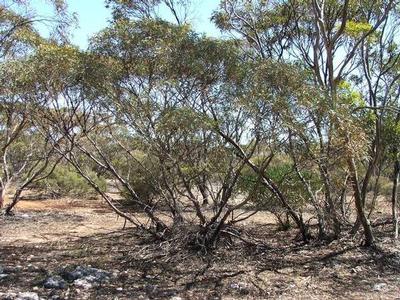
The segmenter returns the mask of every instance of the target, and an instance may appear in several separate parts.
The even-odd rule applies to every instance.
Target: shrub
[[[300,208],[307,205],[308,195],[303,184],[294,170],[291,162],[284,157],[278,157],[275,162],[273,162],[267,171],[268,176],[276,183],[287,198],[293,208]],[[263,186],[261,184],[253,194],[252,203],[256,208],[269,211],[275,214],[280,214],[285,211],[278,199],[268,190]],[[240,188],[242,191],[249,192],[254,188],[254,185],[257,180],[257,175],[250,168],[245,168],[243,172],[240,184]],[[309,171],[302,171],[302,176],[313,185],[317,186],[320,184],[317,176]]]
[[[140,199],[145,203],[149,203],[157,197],[158,191],[154,183],[159,178],[161,170],[157,159],[154,157],[143,152],[139,150],[136,150],[131,154],[136,158],[128,161],[124,161],[121,159],[114,164],[120,164],[119,170],[122,170],[128,180],[127,180]],[[130,194],[126,189],[122,189],[122,193],[126,200],[130,200]]]
[[[53,193],[59,196],[93,196],[96,194],[94,190],[88,182],[80,175],[70,167],[63,165],[58,165],[50,176],[40,184],[40,187],[45,189],[49,192]],[[89,170],[87,173],[104,192],[106,189],[106,182],[105,178],[99,176],[93,171]]]

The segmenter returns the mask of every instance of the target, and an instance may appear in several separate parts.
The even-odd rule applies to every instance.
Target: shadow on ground
[[[8,275],[0,281],[0,292],[34,291],[44,298],[63,299],[173,299],[219,299],[224,298],[237,299],[290,298],[333,299],[342,298],[377,298],[394,299],[400,295],[400,259],[397,246],[389,240],[390,228],[380,228],[378,238],[380,242],[377,249],[368,249],[359,247],[359,240],[346,238],[327,244],[311,244],[303,245],[294,243],[295,232],[277,232],[275,226],[265,225],[246,229],[247,234],[267,242],[251,246],[239,241],[224,246],[212,253],[202,256],[176,247],[169,242],[155,243],[143,238],[138,232],[132,229],[103,234],[94,235],[76,240],[64,240],[57,242],[12,246],[2,245],[0,249],[0,264]],[[114,276],[110,281],[97,287],[85,290],[71,285],[64,289],[43,289],[43,281],[50,276],[60,273],[63,268],[68,268],[72,266],[91,266],[111,272]]]

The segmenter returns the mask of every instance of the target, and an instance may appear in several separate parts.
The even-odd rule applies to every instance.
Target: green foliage
[[[389,177],[381,176],[378,182],[377,190],[379,191],[379,195],[382,196],[387,197],[385,198],[390,199],[392,195],[393,186],[393,182]],[[369,191],[373,191],[374,186],[373,188],[372,183],[369,187]]]
[[[362,97],[361,93],[352,88],[351,84],[348,82],[341,80],[337,86],[338,90],[338,96],[341,104],[349,105],[352,108],[357,108],[364,107],[365,103]]]
[[[228,76],[233,76],[236,70],[234,63],[237,59],[237,49],[234,42],[206,38],[195,33],[186,25],[177,26],[161,20],[144,19],[139,21],[120,20],[110,27],[104,30],[92,39],[91,47],[94,54],[102,57],[106,57],[113,62],[113,69],[116,73],[115,79],[120,80],[129,76],[132,80],[133,75],[138,78],[148,79],[149,73],[154,80],[158,79],[163,84],[177,84],[179,80],[186,78],[195,78],[205,84],[209,84],[217,80],[221,74]]]
[[[204,116],[200,114],[189,108],[180,108],[176,109],[168,109],[163,112],[160,118],[157,129],[161,132],[165,133],[172,132],[183,134],[190,134],[199,130],[203,127],[206,127],[207,121],[204,120]]]
[[[346,22],[346,26],[345,30],[346,34],[353,38],[358,38],[364,34],[368,32],[372,29],[372,25],[366,22],[358,22],[350,20]]]
[[[388,159],[389,164],[395,161],[400,159],[399,144],[400,146],[400,127],[399,116],[388,115],[382,125],[382,143],[386,150],[384,154],[385,158]],[[392,168],[390,168],[390,172],[392,172]],[[392,174],[388,175],[392,177]]]
[[[308,196],[302,182],[296,173],[290,160],[282,156],[272,163],[271,167],[268,168],[266,172],[269,178],[279,185],[280,190],[284,193],[291,205],[296,208],[300,209],[308,203]],[[252,202],[256,207],[273,212],[285,211],[280,202],[263,186],[256,186],[258,176],[249,168],[245,168],[243,172],[239,186],[241,191],[251,193],[255,188],[255,191],[252,195]],[[302,175],[314,188],[321,184],[316,174],[308,171],[302,171]]]
[[[157,184],[160,183],[161,167],[156,158],[152,156],[141,151],[137,150],[132,153],[133,159],[129,162],[125,163],[123,169],[130,175],[127,175],[128,181],[131,186],[142,201],[149,203],[157,198],[160,192],[157,188]],[[129,198],[129,194],[126,190],[122,193]]]
[[[362,71],[359,51],[363,46],[375,47],[372,39],[356,42],[371,30],[379,12],[378,5],[366,0],[345,2],[346,12],[342,0],[326,0],[321,7],[308,1],[221,1],[220,11],[215,13],[214,20],[221,29],[235,32],[233,40],[208,38],[193,31],[189,24],[175,25],[154,16],[152,10],[164,1],[108,0],[114,12],[114,21],[92,39],[90,48],[85,54],[71,45],[42,40],[25,29],[15,34],[21,43],[31,47],[24,58],[5,61],[1,64],[2,94],[8,100],[23,99],[18,105],[23,105],[27,99],[34,99],[32,107],[37,108],[35,122],[45,122],[44,133],[57,144],[56,151],[74,151],[71,155],[65,154],[72,164],[79,165],[104,191],[107,182],[99,173],[125,186],[123,192],[127,200],[138,197],[142,207],[148,205],[155,209],[160,205],[167,204],[174,218],[179,211],[211,195],[217,210],[224,212],[236,196],[249,196],[255,206],[280,214],[290,212],[297,225],[302,209],[311,203],[317,213],[331,223],[333,204],[340,204],[337,196],[345,184],[349,158],[362,162],[371,160],[371,152],[379,112],[368,111],[365,103],[374,101],[361,89],[368,85],[355,79]],[[84,196],[94,193],[89,184],[68,166],[59,166],[45,182],[45,186],[61,195]],[[400,132],[397,123],[383,118],[385,145],[395,146]],[[10,156],[14,163],[22,161],[28,145],[24,135],[11,148],[19,153]],[[249,165],[248,159],[261,169],[268,152],[276,155],[265,172],[264,182]],[[381,55],[381,61],[389,62],[397,47],[392,42],[386,51],[372,51],[368,58]],[[202,208],[195,207],[202,226],[208,222],[201,217]],[[272,194],[266,187],[266,182],[273,182],[276,194]],[[397,70],[393,69],[384,76],[394,75]],[[338,57],[343,52],[344,58],[340,64]],[[368,19],[363,9],[370,11]],[[225,219],[217,215],[214,220]],[[316,196],[310,201],[310,193]]]
[[[383,126],[383,136],[385,140],[385,143],[387,143],[391,149],[390,149],[392,152],[393,148],[397,148],[400,143],[400,122],[392,117],[388,116],[385,121],[385,122]]]
[[[39,187],[45,189],[50,192],[60,196],[81,197],[88,197],[96,195],[95,191],[86,180],[69,166],[67,165],[58,165],[55,169],[51,175],[46,179],[39,184]],[[105,178],[97,175],[94,171],[88,171],[87,174],[98,185],[102,191],[106,190],[107,183]]]

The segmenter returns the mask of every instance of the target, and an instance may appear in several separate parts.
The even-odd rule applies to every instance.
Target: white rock
[[[9,292],[7,293],[0,293],[0,299],[13,299],[17,297],[17,294],[15,293]]]
[[[43,285],[45,288],[52,289],[64,289],[66,286],[66,282],[59,276],[53,276],[46,279]]]
[[[294,272],[294,269],[290,267],[285,267],[287,268],[284,268],[277,270],[278,273],[286,275],[291,274]]]
[[[74,281],[74,285],[78,287],[80,287],[84,289],[91,289],[93,287],[92,283],[91,283],[85,279],[78,279]]]
[[[378,283],[373,286],[373,291],[380,291],[384,289],[387,285],[386,283]]]
[[[240,286],[236,283],[231,283],[230,286],[230,288],[235,289],[240,289]]]
[[[27,292],[23,293],[19,293],[16,299],[19,300],[38,300],[40,299],[37,293],[31,292]]]

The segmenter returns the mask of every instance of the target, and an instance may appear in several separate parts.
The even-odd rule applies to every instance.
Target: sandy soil
[[[49,199],[47,200],[21,201],[18,205],[16,215],[8,220],[4,218],[0,220],[0,245],[18,245],[28,243],[39,243],[55,241],[77,239],[94,234],[103,233],[109,233],[121,229],[124,225],[124,221],[109,210],[101,201],[95,200],[87,200],[83,201],[66,199]]]
[[[138,235],[137,229],[127,226],[123,231],[124,221],[116,216],[99,200],[54,199],[23,201],[19,204],[17,214],[12,217],[0,217],[0,266],[13,270],[6,279],[0,279],[0,293],[33,291],[45,299],[236,299],[400,299],[400,245],[390,239],[391,225],[377,226],[375,230],[379,241],[377,249],[365,249],[360,246],[361,237],[346,237],[328,244],[312,243],[306,245],[296,242],[296,230],[283,232],[278,230],[271,215],[264,213],[257,214],[239,228],[243,235],[258,243],[249,244],[234,240],[226,244],[213,253],[203,256],[175,247],[172,241],[154,243],[149,237]],[[116,274],[111,281],[96,288],[86,290],[71,286],[63,290],[51,290],[43,288],[43,280],[50,275],[58,274],[62,268],[78,265],[98,267]]]

